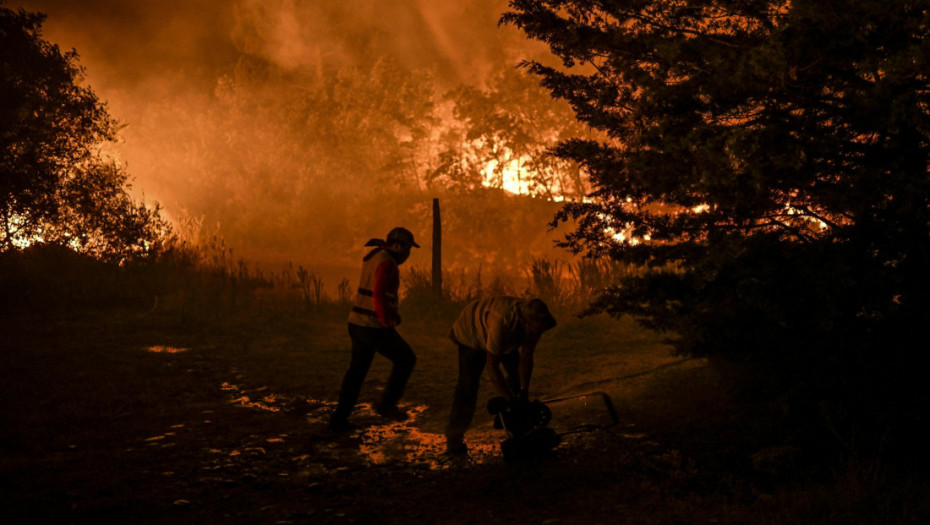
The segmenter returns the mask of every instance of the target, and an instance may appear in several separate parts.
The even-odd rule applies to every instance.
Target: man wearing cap
[[[507,296],[496,296],[472,301],[468,303],[453,325],[450,337],[458,346],[459,374],[449,421],[445,432],[448,454],[466,454],[468,450],[463,438],[474,414],[482,371],[487,370],[492,384],[497,393],[512,403],[526,401],[533,369],[534,350],[543,332],[555,326],[556,322],[545,303],[539,299],[526,300]]]
[[[353,429],[348,419],[358,398],[363,383],[376,352],[391,360],[393,365],[381,401],[375,410],[383,417],[398,421],[406,419],[406,413],[396,407],[416,362],[416,355],[395,328],[401,321],[398,311],[399,267],[409,257],[412,247],[419,247],[410,231],[400,226],[390,231],[385,240],[371,238],[365,246],[375,247],[364,257],[359,285],[348,320],[348,328],[352,344],[352,354],[349,368],[344,377],[337,407],[330,420],[329,426],[335,433]]]

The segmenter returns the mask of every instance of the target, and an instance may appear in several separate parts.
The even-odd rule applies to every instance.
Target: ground
[[[413,417],[404,423],[388,423],[370,410],[390,367],[377,357],[352,420],[360,430],[336,437],[324,425],[348,361],[348,339],[341,311],[200,317],[154,311],[107,311],[44,315],[15,315],[0,319],[0,482],[5,488],[0,504],[1,523],[626,523],[867,522],[876,512],[865,484],[843,488],[843,500],[828,505],[817,491],[792,489],[794,453],[766,423],[767,414],[735,404],[725,374],[703,361],[674,356],[658,335],[638,328],[629,320],[566,317],[539,345],[533,392],[538,399],[572,398],[552,404],[552,427],[566,435],[550,456],[520,463],[504,462],[498,449],[503,433],[492,428],[490,415],[480,410],[466,438],[473,452],[467,460],[443,457],[441,434],[454,388],[456,354],[446,338],[448,320],[441,315],[407,321],[400,329],[419,357],[403,403]],[[926,517],[922,494],[900,493],[894,516]],[[615,425],[604,402],[608,398],[615,404],[618,420]],[[493,394],[485,383],[479,407]]]

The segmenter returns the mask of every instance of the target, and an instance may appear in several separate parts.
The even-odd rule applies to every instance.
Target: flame
[[[26,219],[17,214],[13,214],[8,220],[7,229],[10,233],[12,245],[19,249],[25,249],[32,245],[45,242],[45,240],[42,236],[42,230],[39,230],[38,234],[30,238],[24,238],[19,234],[26,223]]]
[[[557,202],[562,202],[572,197],[567,197],[566,192],[571,190],[562,186],[564,182],[557,176],[540,171],[534,167],[533,160],[529,155],[525,155],[517,157],[505,149],[504,160],[493,159],[487,162],[480,171],[482,186],[489,188],[498,188],[514,195],[524,195],[533,197],[550,199]],[[587,201],[587,196],[580,199]]]
[[[787,202],[784,208],[787,215],[794,216],[817,226],[821,231],[829,228],[828,224],[822,220],[804,212],[793,206],[791,202]]]
[[[604,229],[611,237],[615,241],[633,246],[640,244],[641,242],[645,242],[651,240],[651,236],[647,234],[640,238],[636,237],[631,234],[631,228],[620,231],[619,232],[611,228]]]
[[[47,232],[41,228],[37,228],[36,233],[30,236],[24,236],[21,231],[26,224],[26,218],[14,213],[8,221],[7,226],[8,233],[11,244],[17,249],[22,250],[34,245],[43,244],[47,242],[45,235]],[[80,252],[82,245],[86,243],[90,236],[86,233],[75,236],[65,231],[62,235],[67,239],[65,245],[75,251]],[[148,248],[148,243],[146,242],[146,248]]]
[[[173,354],[180,353],[190,350],[187,348],[156,345],[157,346],[151,346],[147,348],[147,351],[153,353],[162,353]]]
[[[482,184],[486,187],[498,187],[512,194],[532,195],[532,179],[527,171],[522,168],[527,158],[520,158],[518,159],[512,159],[503,163],[496,160],[489,161],[485,167],[481,170],[482,178]]]

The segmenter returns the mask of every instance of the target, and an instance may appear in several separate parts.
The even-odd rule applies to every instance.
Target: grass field
[[[736,396],[742,380],[737,371],[673,355],[658,335],[639,328],[631,320],[573,316],[575,306],[556,309],[559,325],[544,336],[537,353],[532,395],[543,400],[602,391],[614,402],[620,422],[614,426],[567,434],[552,456],[525,463],[505,463],[498,448],[503,437],[482,407],[493,393],[484,383],[474,426],[466,437],[473,451],[469,460],[450,461],[442,455],[442,436],[456,377],[456,356],[447,335],[456,308],[409,308],[400,330],[419,357],[403,402],[414,417],[403,423],[387,423],[370,410],[390,369],[387,360],[377,357],[352,418],[360,430],[347,436],[333,436],[325,426],[350,356],[344,304],[316,304],[313,308],[267,307],[208,308],[187,288],[186,304],[176,295],[139,307],[68,307],[39,312],[8,312],[0,317],[0,523],[923,523],[930,522],[930,493],[923,473],[891,476],[875,458],[850,461],[828,472],[810,469],[779,427],[779,406],[752,404]],[[583,424],[610,424],[602,397],[553,402],[553,428],[564,432]]]

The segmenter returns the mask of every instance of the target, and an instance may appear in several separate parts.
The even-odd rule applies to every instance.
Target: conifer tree
[[[868,384],[886,400],[914,395],[917,383],[909,373],[922,351],[911,342],[919,329],[930,321],[930,177],[928,171],[930,143],[930,2],[924,0],[889,2],[882,0],[513,0],[502,21],[547,44],[559,62],[524,64],[554,96],[568,100],[579,119],[605,135],[603,140],[564,140],[554,152],[584,165],[595,189],[590,202],[568,203],[558,219],[578,221],[564,245],[577,252],[604,255],[644,267],[605,292],[592,309],[617,315],[632,314],[648,326],[673,333],[678,350],[698,356],[726,356],[756,364],[796,385],[818,385],[821,394]]]

